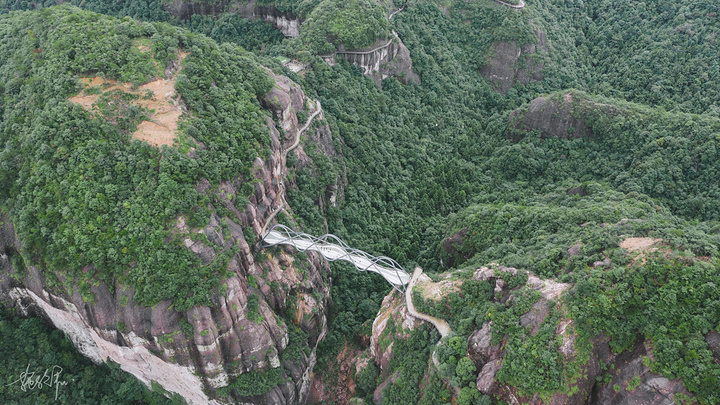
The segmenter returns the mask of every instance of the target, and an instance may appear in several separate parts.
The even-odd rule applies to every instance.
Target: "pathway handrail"
[[[391,258],[384,256],[374,256],[363,251],[351,247],[341,239],[335,235],[331,234],[327,234],[317,237],[306,233],[295,231],[284,225],[280,224],[276,224],[266,233],[262,237],[261,246],[266,247],[273,246],[279,244],[285,244],[293,246],[299,251],[313,250],[318,252],[329,261],[343,260],[351,263],[360,271],[364,272],[370,270],[374,267],[381,268],[385,271],[394,272],[396,277],[400,282],[399,286],[386,277],[384,278],[397,290],[403,294],[405,291],[405,285],[410,281],[410,275],[405,271],[401,265]],[[274,232],[283,235],[282,241],[269,243],[267,241],[268,236]],[[330,247],[340,249],[340,256],[332,256],[323,252],[323,247],[327,248]],[[366,266],[361,266],[352,258],[360,258],[370,263]],[[299,246],[297,241],[302,239],[311,244],[308,246]],[[405,278],[409,281],[404,282]]]

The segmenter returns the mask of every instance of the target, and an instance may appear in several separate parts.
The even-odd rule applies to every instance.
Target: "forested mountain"
[[[720,403],[720,46],[720,4],[712,1],[528,0],[521,9],[493,0],[122,1],[0,2],[0,182],[2,273],[0,297],[10,306],[46,316],[58,327],[75,322],[88,332],[68,333],[80,352],[99,363],[109,351],[82,349],[80,340],[144,350],[159,362],[134,360],[120,366],[160,392],[177,392],[189,402],[438,404],[541,403]],[[260,234],[274,221],[315,234],[334,233],[355,247],[425,270],[410,295],[417,310],[447,321],[452,333],[441,338],[432,325],[414,318],[404,299],[381,278],[336,261],[329,269],[319,255],[286,248],[259,249]],[[59,336],[4,311],[4,333],[26,327],[57,340]],[[26,362],[52,368],[52,360],[19,358],[2,376],[7,386]],[[129,402],[154,401],[134,386]],[[100,389],[87,402],[117,401]],[[0,397],[22,402],[17,392],[1,388]],[[301,128],[318,107],[323,109],[303,133]],[[158,375],[179,373],[178,384]],[[78,315],[61,322],[58,313]]]

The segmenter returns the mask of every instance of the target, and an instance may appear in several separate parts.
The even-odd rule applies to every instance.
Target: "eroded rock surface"
[[[616,367],[609,372],[612,376],[612,380],[606,386],[598,386],[594,392],[591,399],[592,403],[606,405],[631,405],[671,405],[677,403],[672,399],[676,393],[690,398],[692,397],[682,384],[681,380],[677,379],[672,380],[650,372],[643,359],[647,356],[653,356],[648,342],[638,342],[634,349],[628,352],[624,352],[608,360]]]
[[[365,75],[369,75],[379,87],[384,79],[388,77],[395,77],[405,84],[413,83],[420,84],[420,77],[412,70],[412,62],[409,51],[398,36],[393,32],[394,37],[390,39],[380,40],[370,46],[365,50],[346,50],[342,45],[336,53],[321,56],[325,62],[333,66],[336,61],[336,57],[341,57],[345,59],[350,63],[360,67]]]
[[[521,45],[514,41],[508,42],[498,42],[493,45],[493,54],[481,69],[481,74],[488,79],[497,91],[504,94],[517,83],[525,84],[544,80],[542,70],[544,66],[543,57],[549,52],[545,33],[541,30],[535,30],[537,44],[533,43]]]
[[[218,15],[226,12],[238,14],[245,18],[252,19],[261,19],[272,24],[287,37],[295,38],[299,37],[301,20],[295,16],[281,12],[272,6],[258,5],[256,0],[241,2],[222,0],[210,2],[200,0],[196,1],[178,0],[163,3],[163,8],[181,20],[188,20],[194,15]]]
[[[394,291],[384,298],[379,312],[372,325],[372,334],[370,340],[370,355],[378,366],[382,372],[388,368],[390,359],[392,358],[392,351],[393,343],[396,338],[407,338],[410,332],[414,330],[421,325],[423,321],[417,319],[409,314],[405,301],[405,297],[400,295],[398,292]]]
[[[585,121],[575,110],[572,93],[566,93],[561,100],[555,100],[544,97],[540,97],[533,100],[525,107],[514,111],[510,117],[511,124],[517,131],[524,133],[534,130],[539,130],[543,137],[555,137],[567,139],[574,138],[593,137],[593,130],[587,125]]]

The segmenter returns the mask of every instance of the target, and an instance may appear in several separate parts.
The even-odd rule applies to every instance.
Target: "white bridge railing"
[[[350,262],[360,271],[371,271],[382,275],[398,292],[405,293],[405,287],[412,277],[394,260],[384,256],[375,257],[363,251],[349,247],[346,243],[336,236],[329,233],[318,238],[306,233],[297,232],[279,223],[270,229],[263,237],[261,246],[266,247],[280,244],[291,245],[299,251],[314,251],[319,253],[329,261],[342,260]]]

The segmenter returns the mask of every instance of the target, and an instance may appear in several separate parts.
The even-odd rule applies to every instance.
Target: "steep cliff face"
[[[365,74],[371,76],[378,85],[387,77],[396,77],[404,83],[420,83],[419,77],[413,70],[409,51],[394,31],[392,38],[380,40],[366,49],[356,50],[346,50],[342,45],[336,53],[320,56],[331,66],[335,64],[335,56],[344,57],[349,63],[359,66]],[[244,1],[234,1],[222,0],[215,2],[196,2],[181,0],[177,0],[163,5],[166,10],[181,20],[188,20],[194,15],[218,15],[226,12],[237,14],[249,19],[261,19],[272,24],[287,37],[296,38],[300,36],[302,19],[287,13],[283,13],[271,5],[258,5],[256,0]],[[389,5],[383,4],[386,8],[390,9]]]
[[[549,50],[545,33],[538,29],[535,33],[538,42],[521,45],[514,41],[510,42],[496,42],[492,48],[492,54],[480,71],[483,76],[488,79],[497,91],[504,94],[517,83],[525,84],[535,81],[543,81],[543,75],[542,70],[544,66],[543,57]]]
[[[378,41],[366,50],[346,50],[341,46],[339,50],[332,54],[321,56],[324,61],[332,66],[335,65],[336,57],[342,57],[350,63],[358,66],[362,69],[363,74],[371,76],[375,82],[379,85],[382,80],[388,77],[395,77],[406,84],[413,83],[420,84],[419,76],[412,69],[412,62],[409,51],[399,38],[395,32],[392,33],[394,37],[389,40],[382,40]]]
[[[552,99],[545,97],[539,97],[533,100],[525,107],[514,111],[510,116],[511,127],[518,133],[524,133],[534,130],[539,130],[543,137],[575,138],[592,137],[594,132],[586,123],[584,118],[578,112],[579,102],[572,93],[565,93],[561,99]]]
[[[166,10],[181,20],[186,20],[190,18],[194,15],[217,15],[224,12],[229,3],[228,0],[223,0],[212,2],[196,2],[180,0],[166,3],[163,6]]]
[[[369,350],[370,357],[378,366],[381,372],[387,371],[393,352],[394,340],[400,338],[406,338],[408,334],[417,328],[423,321],[411,316],[408,311],[405,301],[405,297],[394,291],[384,298],[378,315],[373,322]]]
[[[326,308],[329,297],[329,268],[324,260],[312,253],[295,258],[291,249],[275,248],[259,252],[254,240],[276,209],[283,203],[283,179],[286,173],[284,150],[292,145],[301,126],[296,114],[307,109],[308,101],[300,87],[285,77],[270,75],[277,82],[274,90],[266,96],[266,104],[277,120],[267,119],[272,141],[271,154],[267,159],[256,158],[253,171],[255,189],[246,206],[237,208],[231,198],[244,182],[240,179],[224,182],[213,191],[205,180],[197,184],[198,191],[208,194],[215,204],[222,205],[230,214],[222,217],[213,213],[207,227],[200,229],[189,228],[183,216],[177,218],[174,229],[200,234],[202,238],[185,239],[185,246],[208,264],[230,249],[237,249],[227,265],[231,275],[211,297],[212,305],[195,307],[185,312],[177,312],[168,300],[149,308],[134,303],[134,289],[117,283],[110,285],[98,280],[91,288],[92,299],[84,299],[77,286],[68,289],[50,281],[41,268],[25,263],[20,255],[22,241],[18,239],[11,220],[6,214],[0,223],[0,299],[28,313],[43,315],[69,335],[81,353],[98,363],[110,358],[146,384],[155,381],[169,391],[178,393],[194,404],[218,403],[212,398],[267,404],[303,404],[309,389],[309,377],[315,362],[315,349],[327,330]],[[238,390],[235,382],[257,371],[280,376],[273,386],[246,391]],[[321,136],[332,137],[326,125],[320,125]],[[298,326],[302,332],[291,332]]]
[[[293,15],[281,12],[274,7],[270,6],[263,6],[257,5],[255,0],[252,0],[245,3],[235,2],[231,5],[228,11],[239,14],[246,18],[253,19],[261,19],[272,24],[287,37],[292,38],[297,38],[300,34],[301,19]]]
[[[235,1],[221,0],[214,2],[198,2],[179,0],[166,3],[162,4],[166,10],[181,20],[185,20],[189,19],[194,15],[218,15],[224,12],[235,13],[249,19],[261,19],[272,24],[286,36],[292,38],[297,38],[300,33],[300,19],[287,13],[283,13],[271,6],[262,6],[257,4],[255,0],[245,1]]]
[[[605,100],[593,98],[582,92],[573,90],[536,98],[526,105],[515,110],[509,115],[510,133],[515,137],[522,137],[529,131],[538,130],[543,138],[556,137],[566,139],[599,137],[603,130],[602,120],[612,120],[619,116],[636,113],[644,115],[649,115],[648,111],[642,110],[632,105],[620,103],[609,103]]]

